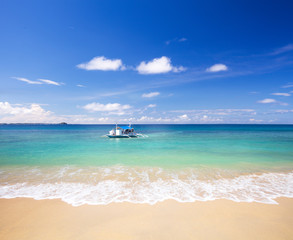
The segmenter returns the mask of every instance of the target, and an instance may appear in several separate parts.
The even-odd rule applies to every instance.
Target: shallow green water
[[[33,125],[29,126],[17,125],[1,125],[0,130],[0,165],[63,165],[67,164],[93,166],[127,165],[134,166],[161,166],[165,167],[174,166],[215,165],[215,166],[245,164],[259,164],[267,166],[278,166],[291,167],[293,162],[293,126],[275,125],[141,125],[135,126],[137,131],[148,136],[137,139],[110,139],[102,136],[107,133],[114,126],[104,125]]]

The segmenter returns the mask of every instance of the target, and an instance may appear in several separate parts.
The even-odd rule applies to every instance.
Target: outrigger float
[[[123,126],[119,127],[116,123],[116,125],[115,129],[113,129],[106,135],[110,138],[135,138],[139,136],[141,134],[137,134],[134,129],[133,126],[132,128],[130,123],[129,126]]]

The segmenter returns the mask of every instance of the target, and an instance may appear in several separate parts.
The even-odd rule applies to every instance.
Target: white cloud
[[[18,77],[11,77],[20,81],[21,81],[25,82],[29,84],[44,84],[42,82],[29,80],[29,79]]]
[[[84,85],[78,84],[75,86],[80,87],[86,87]]]
[[[205,115],[200,119],[203,121],[204,121],[208,120],[208,116],[206,115]]]
[[[142,94],[142,97],[145,98],[150,98],[155,97],[161,94],[159,93],[161,92],[149,92],[151,93],[146,93]]]
[[[207,72],[212,72],[227,71],[228,69],[228,67],[226,65],[222,64],[216,64],[206,69]]]
[[[55,116],[51,111],[47,111],[40,106],[40,104],[35,104],[35,103],[28,105],[18,104],[14,104],[14,105],[7,102],[0,102],[0,122],[11,123],[57,123],[66,120],[62,117]]]
[[[277,101],[274,99],[267,98],[259,101],[258,102],[258,103],[267,104],[271,103],[275,103],[280,105],[287,106],[288,104],[288,103]]]
[[[270,103],[274,103],[278,102],[274,99],[266,98],[267,99],[259,100],[258,103],[266,104]]]
[[[187,114],[186,114],[179,116],[179,119],[183,121],[187,121],[190,120],[190,119]]]
[[[291,96],[291,94],[287,93],[273,93],[270,95],[283,96]]]
[[[122,64],[122,60],[120,59],[108,59],[103,56],[97,56],[99,57],[95,57],[88,62],[79,64],[77,66],[78,68],[88,70],[93,70],[110,71],[125,70],[125,66]]]
[[[129,112],[118,110],[120,111],[108,112],[108,115],[115,115],[120,116],[124,115],[129,114]]]
[[[179,72],[184,71],[187,69],[182,66],[176,67],[172,66],[170,58],[166,57],[167,56],[163,56],[160,58],[155,58],[152,60],[148,62],[142,61],[136,68],[137,71],[141,74],[158,74],[171,72]]]
[[[25,82],[29,84],[45,84],[54,85],[61,86],[61,83],[56,82],[51,80],[45,79],[36,79],[39,81],[33,81],[25,78],[17,77],[11,77],[20,81],[21,81]]]
[[[248,120],[250,121],[248,122],[259,123],[263,122],[263,120],[260,120],[252,118]]]
[[[255,114],[255,110],[253,109],[194,109],[190,110],[173,110],[169,112],[176,113],[187,113],[199,116],[208,114],[211,115],[244,115],[248,114],[253,115]]]
[[[177,73],[180,72],[184,71],[187,69],[185,67],[181,66],[177,67],[173,67],[173,72]]]
[[[51,80],[45,79],[38,79],[38,80],[47,84],[61,86],[61,83],[56,82]]]
[[[293,109],[291,110],[285,109],[281,109],[279,110],[275,110],[276,113],[283,113],[281,114],[286,113],[293,113]]]
[[[112,124],[116,122],[116,120],[108,117],[94,117],[86,115],[64,115],[62,116],[66,118],[66,122],[68,123],[77,124],[108,124],[112,123]]]
[[[113,103],[103,104],[95,102],[88,104],[82,107],[86,110],[90,112],[110,112],[113,114],[123,115],[122,114],[124,109],[125,110],[129,109],[132,107],[129,105],[122,105],[118,103]]]
[[[199,122],[210,123],[214,123],[223,122],[223,119],[222,118],[218,118],[210,117],[207,115],[203,115],[199,120]]]
[[[146,116],[143,116],[137,119],[131,119],[134,121],[142,123],[169,123],[176,122],[172,119],[168,118],[162,118],[160,117],[158,118]]]
[[[0,122],[3,123],[58,123],[62,122],[75,123],[103,123],[116,122],[104,117],[97,118],[89,117],[86,115],[68,115],[56,116],[53,112],[45,110],[40,104],[32,103],[34,104],[11,104],[8,102],[0,102]]]
[[[96,119],[99,121],[97,122],[103,123],[107,123],[109,120],[110,119],[106,117],[106,118],[103,117],[101,118]]]
[[[13,105],[7,102],[0,102],[0,113],[1,115],[6,114],[10,114],[14,115],[21,114],[27,114],[39,112],[43,113],[44,111],[39,104],[31,104],[30,107],[25,107],[20,104],[17,104]]]

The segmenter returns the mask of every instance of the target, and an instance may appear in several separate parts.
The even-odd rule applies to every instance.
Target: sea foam
[[[37,199],[60,199],[65,202],[74,206],[79,206],[84,204],[95,205],[102,205],[117,202],[143,203],[154,204],[165,200],[172,199],[181,202],[207,201],[219,199],[227,199],[239,202],[257,202],[271,204],[277,204],[275,199],[279,197],[293,197],[293,171],[281,172],[251,173],[231,174],[218,170],[208,174],[200,169],[192,169],[168,170],[160,168],[141,168],[117,166],[111,167],[82,168],[67,166],[68,167],[43,168],[45,167],[33,168],[6,168],[0,170],[0,198],[14,198],[21,197]]]

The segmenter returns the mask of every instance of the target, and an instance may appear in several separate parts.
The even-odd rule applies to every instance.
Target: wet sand
[[[70,240],[77,239],[83,240],[92,239],[114,240],[127,239],[138,239],[167,240],[176,239],[180,240],[195,239],[264,239],[293,239],[293,199],[282,198],[278,199],[279,205],[273,205],[257,203],[238,203],[226,200],[219,200],[207,202],[181,203],[170,200],[159,203],[152,206],[147,204],[117,203],[93,206],[85,205],[78,207],[74,207],[59,200],[38,200],[19,198],[17,199],[0,199],[0,239],[11,240],[27,240],[66,239]]]

